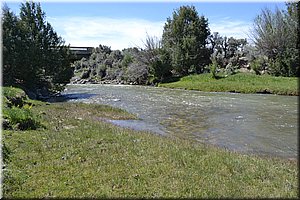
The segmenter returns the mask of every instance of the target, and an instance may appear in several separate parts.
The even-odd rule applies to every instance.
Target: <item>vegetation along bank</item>
[[[230,76],[222,75],[218,75],[217,78],[213,78],[211,74],[192,75],[188,76],[182,78],[178,81],[166,83],[160,83],[159,87],[178,88],[192,90],[197,90],[209,92],[224,92],[247,93],[275,94],[284,95],[299,95],[298,78],[296,77],[276,77],[268,75],[257,75],[250,73],[238,73]]]
[[[182,6],[174,11],[166,21],[161,38],[149,35],[145,38],[143,47],[126,48],[122,50],[112,50],[109,46],[101,45],[92,49],[89,57],[74,61],[74,57],[69,48],[53,29],[51,25],[45,20],[45,14],[38,3],[28,2],[20,6],[20,15],[16,16],[8,7],[3,6],[3,85],[8,86],[16,86],[24,89],[31,98],[45,99],[62,91],[67,83],[105,83],[155,85],[187,76],[189,77],[181,79],[194,81],[194,85],[203,85],[202,87],[194,86],[188,87],[207,91],[261,92],[293,95],[299,92],[293,88],[295,79],[291,79],[291,83],[284,84],[286,88],[278,90],[275,82],[290,82],[285,78],[274,78],[268,77],[299,77],[299,28],[298,24],[299,2],[292,2],[286,3],[286,8],[282,10],[277,9],[273,11],[266,8],[255,18],[250,36],[253,43],[248,43],[247,39],[224,36],[220,33],[210,31],[209,20],[203,16],[199,16],[195,6]],[[246,82],[237,82],[237,84],[246,85],[244,89],[233,87],[231,81],[243,78]],[[213,84],[224,85],[215,87],[202,83],[206,81],[209,73],[214,80],[208,81]],[[248,72],[258,75],[246,77],[242,75],[234,75],[239,73]],[[271,82],[265,88],[261,88],[261,79]],[[251,79],[252,85],[250,89],[246,81]],[[228,77],[220,79],[223,75]],[[201,75],[196,78],[189,78]]]

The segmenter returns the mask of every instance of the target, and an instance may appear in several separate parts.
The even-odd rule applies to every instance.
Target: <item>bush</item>
[[[15,107],[11,107],[13,108],[5,108],[3,111],[3,115],[4,119],[7,119],[12,127],[15,129],[24,130],[34,130],[41,126],[41,125],[37,116],[36,116],[30,111],[30,107],[21,108]]]
[[[218,65],[216,60],[213,60],[211,64],[209,66],[210,71],[212,75],[212,78],[216,79],[217,77],[216,72],[217,74],[217,71]]]
[[[81,79],[85,79],[89,78],[91,73],[91,69],[84,69],[81,75]]]
[[[226,74],[228,75],[232,75],[236,73],[238,67],[234,65],[230,62],[229,65],[228,63],[225,69]]]
[[[8,98],[13,98],[19,96],[25,96],[25,92],[21,89],[13,87],[3,87],[3,95]]]
[[[38,117],[33,114],[30,109],[31,109],[32,103],[28,103],[26,100],[28,99],[24,91],[18,88],[10,87],[3,87],[3,119],[2,121],[3,129],[10,129],[29,130],[33,130],[41,126],[41,124],[39,121]]]
[[[265,70],[266,66],[267,59],[263,57],[258,57],[260,58],[257,58],[251,61],[250,64],[251,69],[257,74],[255,75],[260,75],[261,73],[261,71]]]

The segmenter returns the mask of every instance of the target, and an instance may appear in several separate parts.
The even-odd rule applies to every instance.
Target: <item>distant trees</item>
[[[239,58],[245,56],[246,52],[245,51],[245,47],[247,44],[247,40],[245,39],[238,39],[231,37],[227,38],[226,36],[221,36],[218,32],[214,32],[213,34],[208,37],[209,43],[210,44],[211,60],[216,62],[221,68],[227,68],[234,67],[238,68],[240,67]]]
[[[162,46],[165,50],[170,56],[172,68],[180,75],[187,75],[190,73],[201,73],[205,65],[209,64],[209,52],[206,46],[206,40],[210,33],[208,26],[208,20],[204,18],[204,16],[199,17],[197,12],[194,6],[181,6],[179,9],[173,12],[172,18],[168,18],[165,24],[163,33],[162,38]]]
[[[291,2],[286,4],[287,6],[287,11],[282,11],[277,8],[274,13],[268,9],[263,9],[260,15],[256,17],[252,31],[252,37],[255,44],[257,50],[265,59],[260,58],[260,60],[265,60],[268,64],[269,70],[271,74],[278,76],[278,75],[285,76],[294,76],[299,75],[299,38],[298,40],[299,32],[299,18],[297,8],[297,6],[299,10],[299,2]]]
[[[2,20],[3,30],[3,75],[4,85],[16,85],[32,91],[45,90],[49,92],[61,91],[68,82],[75,72],[74,83],[109,81],[115,81],[119,83],[144,84],[154,84],[167,80],[173,76],[179,77],[195,73],[212,72],[212,77],[217,78],[220,71],[230,74],[236,73],[242,67],[251,68],[258,74],[265,71],[273,75],[292,76],[299,75],[299,2],[287,3],[287,11],[281,11],[277,9],[274,13],[266,8],[255,20],[252,35],[255,46],[247,45],[247,40],[223,36],[216,32],[211,34],[208,25],[208,20],[203,16],[199,16],[194,6],[182,6],[173,12],[172,16],[165,23],[162,37],[158,38],[147,35],[143,48],[131,48],[113,51],[110,47],[102,45],[93,49],[93,53],[88,59],[84,58],[70,65],[71,54],[68,47],[64,45],[64,41],[57,34],[49,23],[45,21],[45,14],[38,3],[26,2],[21,5],[19,18],[4,5],[3,10]]]
[[[87,82],[91,83],[95,83],[103,81],[119,83],[144,84],[148,84],[149,71],[149,67],[145,59],[144,51],[137,48],[130,48],[121,50],[111,50],[109,46],[99,45],[99,47],[96,47],[93,52],[89,59],[84,58],[80,60],[73,63],[73,67],[75,68],[75,73],[76,77],[72,80],[76,83],[83,83]]]
[[[5,6],[3,8],[2,22],[3,32],[3,81],[4,85],[17,85],[35,92],[42,89],[48,92],[53,92],[62,90],[63,86],[68,83],[73,74],[73,70],[70,65],[71,54],[68,47],[64,45],[64,41],[57,34],[49,23],[45,21],[45,13],[43,12],[39,3],[29,2],[21,3],[20,13],[20,17],[18,17]]]

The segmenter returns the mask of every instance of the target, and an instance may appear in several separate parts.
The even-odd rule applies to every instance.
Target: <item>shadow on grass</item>
[[[169,83],[176,82],[180,80],[180,78],[183,78],[181,77],[170,77],[165,79],[160,83]]]
[[[213,78],[217,80],[222,79],[227,77],[222,75],[221,75],[217,75]]]
[[[185,76],[177,76],[175,77],[170,77],[165,79],[160,83],[170,83],[180,81],[181,78]],[[214,79],[218,80],[221,79],[226,78],[228,77],[224,74],[218,74],[220,75],[215,75]]]

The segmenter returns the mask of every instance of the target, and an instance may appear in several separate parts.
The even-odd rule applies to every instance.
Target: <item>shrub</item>
[[[3,96],[4,96],[3,100],[4,100],[3,102],[5,106],[10,107],[14,106],[18,107],[22,107],[24,104],[27,97],[24,91],[21,89],[13,87],[3,87]]]
[[[4,119],[8,120],[10,125],[15,129],[24,130],[34,130],[41,126],[41,124],[39,121],[38,117],[33,114],[30,109],[30,107],[19,108],[17,107],[13,107],[11,108],[4,108],[3,111],[3,115]]]
[[[3,95],[8,98],[13,98],[19,96],[25,96],[25,92],[21,89],[13,87],[3,87]]]
[[[234,65],[230,62],[229,65],[228,63],[225,69],[226,74],[228,75],[232,75],[236,73],[238,67]]]
[[[216,60],[213,60],[211,64],[209,66],[211,74],[212,74],[212,78],[216,79],[217,77],[216,72],[217,74],[217,69],[218,65]]]
[[[266,66],[267,59],[264,57],[261,57],[257,58],[251,61],[250,64],[251,69],[257,74],[255,75],[260,75],[261,73],[261,71],[265,70]]]

